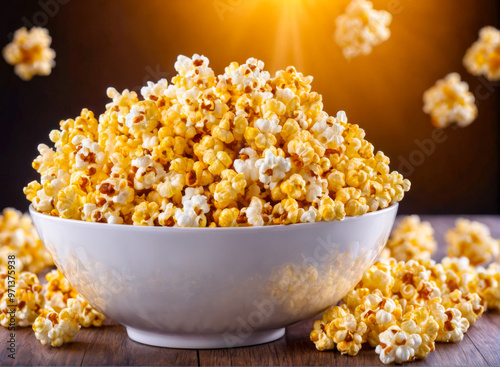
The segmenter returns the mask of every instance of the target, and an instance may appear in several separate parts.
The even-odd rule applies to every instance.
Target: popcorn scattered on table
[[[4,47],[2,52],[3,56],[7,63],[14,66],[14,71],[20,78],[26,81],[31,80],[34,75],[41,75],[43,76],[50,75],[52,69],[55,65],[55,51],[50,48],[52,40],[47,29],[36,27],[31,28],[29,31],[23,26],[14,33],[13,41]]]
[[[365,0],[352,0],[345,10],[345,13],[337,17],[336,22],[335,40],[342,49],[345,58],[350,59],[362,55],[366,55],[371,53],[373,47],[385,41],[390,37],[391,33],[388,27],[392,20],[392,15],[388,12],[384,10],[374,10],[372,2]]]
[[[389,250],[386,256],[388,257],[392,257],[399,261],[407,261],[413,259],[430,259],[437,247],[437,244],[434,238],[434,230],[429,222],[421,222],[419,216],[415,215],[411,215],[403,218],[396,229],[393,232],[385,247]]]
[[[5,208],[0,215],[0,272],[5,272],[7,268],[8,255],[14,255],[16,263],[15,268],[16,272],[27,271],[37,273],[44,268],[53,265],[52,258],[41,242],[29,216],[18,211],[12,208]]]
[[[13,277],[7,278],[5,273],[5,283],[4,285],[6,289],[0,301],[0,324],[5,327],[14,326],[24,327],[32,325],[44,307],[45,301],[42,291],[43,288],[36,275],[30,272],[22,272]],[[11,281],[13,293],[8,291],[7,281]]]
[[[424,104],[423,111],[431,116],[433,125],[439,128],[444,128],[455,122],[462,128],[470,124],[476,119],[478,112],[477,106],[475,104],[475,97],[469,90],[469,86],[465,81],[461,81],[459,73],[450,73],[443,79],[437,81],[435,85],[426,91],[423,96]]]
[[[476,76],[484,75],[489,81],[496,81],[500,79],[500,31],[494,27],[490,26],[486,26],[481,29],[479,33],[479,39],[467,50],[463,60],[463,63],[469,73]]]
[[[254,226],[340,220],[347,216],[355,216],[382,209],[402,200],[405,192],[410,189],[410,182],[397,172],[389,172],[389,158],[364,139],[366,133],[356,125],[348,123],[346,115],[342,110],[334,118],[323,111],[322,96],[311,90],[312,77],[305,76],[291,67],[277,72],[274,77],[264,70],[264,62],[251,58],[244,64],[231,63],[222,75],[215,76],[206,57],[195,55],[191,58],[179,56],[175,66],[178,73],[169,84],[164,78],[155,84],[151,82],[141,90],[145,100],[140,100],[135,92],[108,89],[108,95],[112,100],[97,121],[92,112],[84,109],[79,117],[60,122],[60,129],[49,133],[55,148],[40,144],[38,148],[40,154],[32,164],[40,174],[40,180],[29,183],[24,192],[37,211],[58,217],[104,223],[189,227]]]
[[[73,308],[65,308],[59,313],[51,309],[44,309],[36,319],[32,327],[35,333],[35,335],[42,345],[50,344],[53,347],[59,347],[66,343],[70,343],[79,331],[80,330],[80,326],[78,322],[78,315]]]
[[[466,256],[470,261],[471,265],[480,265],[492,261],[499,255],[500,249],[499,242],[492,238],[488,227],[480,222],[459,218],[456,222],[456,227],[448,231],[446,235],[446,240],[448,244],[447,252],[449,257],[457,257]]]
[[[69,283],[62,273],[57,269],[48,273],[46,276],[48,282],[45,286],[46,292],[45,291],[46,306],[57,312],[61,312],[62,309],[70,307],[74,309],[78,317],[77,320],[81,326],[86,327],[92,326],[97,327],[102,326],[105,316],[86,302]]]
[[[446,257],[439,264],[428,258],[398,262],[393,257],[376,262],[365,274],[357,286],[344,297],[342,305],[332,307],[324,313],[321,320],[316,320],[310,335],[318,350],[339,349],[338,343],[342,339],[333,337],[336,323],[346,324],[348,318],[352,335],[348,341],[354,341],[355,329],[357,344],[350,347],[349,354],[356,355],[359,351],[362,343],[368,342],[376,351],[383,363],[401,363],[424,358],[435,349],[435,342],[460,342],[469,328],[488,308],[499,309],[500,301],[500,266],[494,262],[488,269],[480,267],[474,268],[466,257],[452,258]]]

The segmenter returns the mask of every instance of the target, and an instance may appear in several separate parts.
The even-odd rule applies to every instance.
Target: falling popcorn
[[[439,128],[444,128],[455,122],[462,128],[470,124],[476,119],[478,111],[475,102],[474,95],[469,91],[469,87],[467,83],[461,80],[460,75],[456,73],[450,73],[443,79],[437,81],[435,85],[426,91],[423,96],[424,104],[423,111],[431,115],[433,125]]]
[[[385,41],[390,37],[391,33],[388,27],[393,19],[389,12],[382,10],[378,11],[373,9],[373,5],[370,1],[364,0],[352,0],[346,9],[345,13],[336,18],[336,23],[335,40],[342,49],[345,58],[350,59],[362,55],[366,55],[371,53],[373,47]]]
[[[494,27],[490,26],[486,26],[481,29],[479,33],[479,38],[467,51],[463,59],[463,63],[468,72],[476,76],[484,75],[489,81],[496,81],[500,79],[500,31]]]
[[[24,26],[14,33],[13,41],[4,47],[3,52],[3,56],[7,63],[14,65],[14,71],[20,78],[26,81],[30,80],[35,75],[50,75],[52,69],[55,65],[55,51],[49,47],[52,41],[47,29],[36,27],[32,28],[28,31]]]

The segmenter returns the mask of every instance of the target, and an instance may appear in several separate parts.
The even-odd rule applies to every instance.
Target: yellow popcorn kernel
[[[444,294],[442,298],[442,305],[446,308],[455,308],[459,310],[464,318],[466,318],[470,325],[471,325],[483,314],[484,310],[483,302],[480,296],[476,293],[472,293],[464,294],[458,289],[450,293]]]
[[[381,183],[371,180],[367,180],[361,188],[361,195],[366,198],[367,205],[369,206],[369,211],[375,211],[379,209],[383,209],[389,206],[392,200],[390,194],[386,191]]]
[[[158,223],[162,226],[174,226],[175,222],[174,217],[176,208],[175,208],[173,203],[168,203],[164,199],[160,208],[160,213],[158,217]]]
[[[392,15],[388,12],[384,10],[374,10],[372,2],[365,0],[352,0],[347,7],[344,14],[337,17],[336,22],[335,40],[342,49],[343,54],[346,59],[350,59],[362,55],[366,55],[371,53],[373,47],[385,41],[389,38],[391,33],[388,27],[392,20]]]
[[[346,185],[344,173],[335,169],[329,173],[327,177],[328,185],[328,189],[333,192],[335,192],[335,193],[341,189]]]
[[[315,344],[316,348],[320,351],[331,350],[335,348],[335,344],[332,338],[328,337],[324,329],[325,325],[321,320],[315,320],[314,324],[313,329],[310,334],[310,340]]]
[[[496,263],[492,263],[487,269],[480,267],[478,269],[478,283],[477,290],[481,298],[485,305],[485,309],[500,310],[500,265]]]
[[[135,207],[133,217],[132,217],[134,225],[154,226],[157,219],[159,215],[159,208],[158,204],[154,202],[150,203],[146,202],[143,202]]]
[[[231,208],[229,209],[227,208],[222,210],[218,218],[218,220],[219,226],[224,227],[234,227],[238,226],[237,220],[239,216],[239,210],[236,208]]]
[[[434,238],[434,230],[429,222],[421,222],[419,217],[415,215],[404,217],[392,234],[386,245],[386,246],[390,251],[390,256],[395,258],[399,261],[407,261],[411,259],[429,259],[436,249],[437,248],[437,244]]]
[[[418,334],[421,339],[421,344],[415,351],[415,359],[422,359],[435,350],[435,341],[437,337],[439,328],[438,324],[431,315],[427,307],[416,307],[410,306],[406,312],[402,317],[400,326],[402,330],[410,334]]]
[[[24,189],[23,191],[29,201],[33,201],[34,199],[37,195],[38,191],[39,191],[43,189],[42,185],[39,182],[35,181],[31,181]]]
[[[30,80],[35,75],[50,75],[52,69],[55,65],[55,51],[49,47],[53,39],[49,35],[47,28],[33,27],[28,31],[24,26],[15,32],[12,42],[5,46],[2,51],[3,56],[7,63],[14,66],[15,73],[22,79],[26,81]]]
[[[5,292],[0,300],[0,325],[9,328],[14,320],[15,326],[25,327],[32,325],[35,320],[42,310],[45,303],[45,299],[42,293],[42,288],[36,275],[30,272],[23,272],[18,275],[14,287],[15,292],[13,297],[11,292]]]
[[[361,303],[354,311],[354,315],[359,322],[365,323],[368,329],[366,336],[366,339],[373,348],[380,343],[379,334],[386,330],[391,326],[396,325],[397,321],[399,321],[403,313],[401,305],[396,301],[387,297],[383,297],[382,293],[378,290],[376,290],[364,298]]]
[[[43,345],[50,343],[52,347],[59,347],[66,343],[72,342],[74,337],[80,331],[80,326],[78,323],[78,315],[73,308],[65,308],[59,313],[49,309],[44,309],[34,322],[33,327],[36,337],[40,342]]]
[[[293,224],[299,222],[300,218],[299,204],[295,199],[290,198],[284,199],[279,203],[275,205],[273,209],[272,214],[274,218],[272,223],[279,224]]]
[[[176,195],[182,192],[185,185],[185,177],[182,173],[178,173],[173,170],[165,175],[162,182],[158,184],[156,190],[162,197],[167,198],[171,198]]]
[[[233,170],[225,169],[221,174],[222,181],[216,184],[214,195],[215,202],[220,208],[224,208],[228,206],[236,201],[238,197],[242,195],[246,186],[246,182],[243,174],[238,174]]]
[[[329,197],[325,197],[320,200],[318,211],[319,216],[322,220],[327,221],[340,220],[344,218],[346,214],[344,206],[342,202],[337,200],[333,200]]]
[[[488,80],[493,81],[500,79],[500,31],[494,27],[490,26],[484,26],[479,33],[479,39],[467,50],[463,60],[463,63],[468,72],[475,76],[484,75]]]
[[[207,186],[214,182],[214,175],[208,170],[207,165],[202,162],[198,161],[194,163],[193,167],[190,171],[186,173],[185,182],[187,186],[192,187]]]
[[[353,216],[362,215],[368,212],[369,208],[367,204],[366,200],[363,196],[358,199],[350,199],[345,206],[345,211],[347,216]]]
[[[428,305],[432,316],[437,322],[439,326],[438,334],[436,340],[439,342],[458,342],[462,341],[465,333],[467,332],[470,325],[467,319],[463,317],[460,311],[455,308],[449,308],[447,309],[442,305],[440,296],[430,300]]]
[[[230,156],[224,151],[219,151],[216,153],[212,150],[207,150],[203,156],[203,162],[208,165],[208,169],[211,173],[215,175],[219,175],[225,170],[232,164],[232,160]]]
[[[297,122],[293,119],[290,118],[286,120],[286,121],[283,125],[280,135],[286,143],[292,140],[293,140],[296,135],[301,131],[301,128]]]
[[[349,310],[344,308],[343,312],[339,312],[339,316],[327,324],[325,328],[326,330],[327,336],[331,337],[336,345],[337,349],[343,354],[347,354],[353,356],[357,355],[362,346],[362,344],[365,340],[365,334],[367,331],[367,325],[363,322],[357,322],[356,318],[351,313],[350,315]]]
[[[77,315],[77,320],[79,325],[86,328],[93,326],[94,327],[98,327],[102,326],[104,321],[106,317],[101,313],[95,309],[90,305],[82,298],[78,296],[79,297],[68,299],[68,307],[74,310]]]
[[[437,81],[435,85],[426,91],[423,96],[424,103],[423,112],[430,114],[433,125],[440,128],[444,128],[455,122],[462,128],[470,124],[476,119],[478,112],[474,96],[469,90],[469,86],[466,82],[462,81],[459,74],[455,73],[450,73],[443,79]]]
[[[86,194],[75,186],[68,186],[59,191],[57,198],[57,210],[59,211],[59,215],[63,218],[72,219],[80,219],[81,215],[80,210],[82,206],[82,197]]]
[[[45,295],[47,307],[48,306],[53,309],[57,312],[59,312],[64,308],[68,307],[68,299],[77,297],[77,292],[69,283],[60,271],[56,269],[46,274],[47,283],[45,287],[46,291]]]
[[[354,311],[358,305],[359,306],[361,303],[365,298],[367,296],[371,293],[371,290],[367,288],[363,288],[357,287],[356,288],[352,290],[344,297],[342,301],[348,306],[351,312],[355,312]]]
[[[289,197],[298,200],[303,200],[306,189],[305,190],[306,183],[302,176],[298,174],[294,174],[287,180],[282,182],[280,186],[281,191]]]
[[[392,274],[392,265],[382,262],[377,262],[367,270],[363,276],[362,279],[357,287],[362,288],[366,288],[371,291],[379,290],[384,297],[390,297],[392,294],[392,290],[395,284],[395,280]]]
[[[9,255],[15,256],[15,268],[16,272],[27,271],[36,273],[48,266],[54,265],[52,259],[42,243],[33,224],[29,215],[20,212],[12,208],[5,208],[0,214],[0,272],[6,272],[9,267],[8,265]]]
[[[456,220],[456,227],[448,231],[446,235],[446,240],[448,244],[447,252],[449,257],[457,257],[466,256],[470,261],[471,265],[479,265],[490,261],[498,256],[500,249],[496,240],[492,238],[488,227],[480,222],[470,221],[466,219],[460,218]]]

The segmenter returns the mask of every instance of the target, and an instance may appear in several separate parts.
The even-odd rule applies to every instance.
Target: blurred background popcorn
[[[456,122],[460,127],[464,127],[470,124],[476,119],[478,112],[475,102],[474,96],[469,90],[469,85],[460,79],[459,73],[450,73],[443,79],[437,81],[435,85],[426,91],[423,96],[424,104],[423,110],[431,116],[433,125],[440,128],[444,128]]]
[[[26,81],[31,80],[33,76],[38,75],[45,76],[50,74],[52,69],[55,65],[55,51],[50,48],[52,40],[47,29],[36,27],[27,30],[24,26],[14,33],[14,37],[13,41],[4,47],[2,53],[6,62],[14,66],[15,73],[22,79]]]
[[[495,81],[500,79],[500,31],[494,27],[490,26],[486,26],[479,31],[479,38],[467,51],[463,59],[463,63],[469,73],[476,76],[484,76],[491,81]]]
[[[385,41],[389,38],[391,33],[388,27],[392,20],[392,15],[388,12],[384,10],[374,10],[372,2],[365,0],[352,0],[345,10],[345,13],[336,18],[336,28],[334,37],[337,43],[342,49],[343,54],[346,59],[350,59],[362,55],[367,55],[371,53],[373,47]]]

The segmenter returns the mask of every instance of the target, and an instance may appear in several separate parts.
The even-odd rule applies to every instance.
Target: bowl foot
[[[262,331],[256,331],[249,335],[239,336],[230,333],[220,334],[168,334],[144,331],[126,327],[127,333],[130,338],[135,341],[144,344],[161,347],[189,349],[212,349],[238,347],[260,344],[270,342],[281,338],[285,333],[285,328]]]

